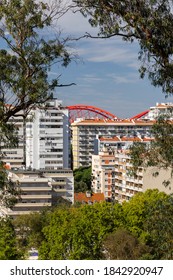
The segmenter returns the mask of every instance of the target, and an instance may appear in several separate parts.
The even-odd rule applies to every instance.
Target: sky
[[[173,102],[173,97],[167,98],[166,99],[160,88],[153,87],[147,77],[144,79],[140,79],[138,70],[140,63],[138,60],[138,54],[139,48],[137,43],[128,43],[119,38],[113,38],[109,39],[83,39],[71,43],[74,52],[79,55],[79,60],[73,62],[64,70],[55,68],[52,74],[59,73],[60,70],[62,75],[59,83],[75,83],[75,86],[58,88],[55,95],[58,98],[63,101],[63,105],[69,105],[82,104],[95,106],[110,112],[121,118],[128,118],[148,109],[156,104],[156,102]],[[63,36],[70,35],[75,37],[79,37],[88,32],[95,35],[98,31],[91,27],[86,19],[79,13],[74,14],[70,12],[60,18],[62,19],[58,22],[61,28]]]

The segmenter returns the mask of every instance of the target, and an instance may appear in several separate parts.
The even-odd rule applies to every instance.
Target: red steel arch
[[[81,104],[77,104],[75,105],[68,106],[65,108],[69,109],[70,113],[70,121],[71,123],[75,121],[76,118],[83,118],[88,119],[95,118],[118,119],[117,116],[116,116],[113,114],[100,108],[93,106]]]
[[[147,110],[145,111],[140,113],[130,118],[131,120],[134,119],[138,119],[148,114],[149,110]]]

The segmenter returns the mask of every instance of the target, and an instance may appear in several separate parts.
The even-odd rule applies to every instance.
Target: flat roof
[[[125,119],[119,120],[115,120],[105,119],[107,120],[101,119],[87,119],[89,120],[84,120],[77,122],[72,123],[72,126],[89,125],[115,125],[126,126],[124,125],[133,126],[138,125],[145,126],[152,125],[157,121],[153,120],[146,120],[148,119],[136,120]]]

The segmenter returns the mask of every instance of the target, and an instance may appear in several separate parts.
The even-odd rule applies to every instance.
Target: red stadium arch
[[[70,121],[71,123],[75,121],[76,118],[82,118],[89,119],[93,118],[106,119],[119,119],[115,115],[109,112],[94,106],[85,105],[81,104],[75,104],[77,105],[68,106],[65,108],[69,109],[70,113]]]
[[[134,119],[138,119],[148,114],[149,110],[147,110],[145,111],[140,113],[136,115],[129,119],[132,119],[130,120]]]

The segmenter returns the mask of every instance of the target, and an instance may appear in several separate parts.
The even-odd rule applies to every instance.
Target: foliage
[[[2,0],[0,8],[0,19],[1,23],[0,30],[0,40],[5,44],[5,48],[0,50],[0,60],[1,66],[0,73],[1,81],[0,85],[1,103],[0,118],[3,123],[7,122],[11,116],[22,110],[24,115],[29,111],[34,104],[42,104],[46,100],[51,97],[54,89],[59,85],[58,80],[59,76],[55,79],[51,80],[48,74],[53,64],[57,63],[66,67],[72,58],[66,48],[68,38],[64,39],[60,39],[60,34],[54,34],[49,28],[53,25],[53,21],[65,13],[60,6],[62,1],[55,0],[54,6],[46,4],[40,1],[28,0]],[[10,102],[10,106],[5,105]]]
[[[13,260],[20,259],[22,256],[21,252],[18,249],[16,245],[16,237],[13,225],[12,224],[10,219],[0,218],[0,259],[3,260]]]
[[[145,258],[148,255],[146,254],[150,255],[150,248],[144,244],[143,243],[139,242],[138,238],[134,236],[129,232],[126,229],[120,228],[119,229],[107,235],[103,242],[104,254],[106,259],[117,260],[137,260]]]
[[[20,200],[20,187],[18,183],[17,182],[13,182],[9,177],[8,179],[8,173],[6,169],[4,167],[4,163],[2,162],[0,162],[0,205],[8,208],[12,208],[17,201]]]
[[[173,259],[173,242],[172,238],[173,226],[173,196],[171,195],[172,196],[168,196],[163,199],[158,199],[156,203],[151,207],[149,213],[148,211],[148,216],[145,223],[144,228],[150,235],[150,240],[149,244],[152,249],[152,253],[156,260],[157,259]]]
[[[168,197],[164,192],[160,192],[157,189],[153,190],[148,190],[144,193],[139,193],[132,197],[130,201],[128,202],[124,202],[123,205],[123,211],[125,222],[125,227],[131,232],[138,237],[139,237],[143,240],[141,241],[147,241],[148,235],[144,228],[144,224],[152,208],[157,202],[158,201],[163,201]]]
[[[72,259],[76,260],[89,259],[168,259],[172,259],[172,253],[173,247],[171,234],[173,222],[172,219],[173,204],[172,197],[156,190],[149,190],[144,193],[137,194],[128,202],[123,203],[123,205],[117,204],[113,205],[110,203],[103,202],[92,205],[82,205],[77,207],[67,208],[58,208],[49,213],[49,218],[42,230],[43,234],[43,240],[39,249],[39,255],[41,259]],[[164,213],[166,213],[166,218],[164,218]]]
[[[53,260],[67,260],[112,259],[173,259],[173,253],[172,233],[173,229],[173,197],[155,189],[156,190],[148,190],[144,193],[140,193],[136,195],[129,201],[122,204],[114,204],[106,202],[98,203],[91,205],[83,205],[70,207],[63,205],[50,209],[45,209],[43,212],[17,217],[13,222],[18,237],[17,242],[18,251],[26,252],[29,248],[34,247],[38,249],[40,259]]]
[[[32,213],[28,215],[23,215],[19,216],[14,219],[13,224],[16,230],[18,238],[18,248],[23,249],[23,250],[26,254],[27,252],[31,247],[35,247],[37,248],[40,243],[42,239],[42,231],[41,233],[42,227],[42,217],[40,213]]]
[[[74,173],[74,188],[75,192],[84,192],[88,190],[91,190],[91,167],[79,167],[79,168],[74,170],[73,175]]]
[[[50,218],[49,223],[43,229],[44,236],[45,238],[41,245],[39,251],[39,255],[41,259],[74,259],[78,260],[83,259],[102,259],[102,241],[105,234],[112,231],[117,225],[118,221],[115,222],[113,212],[118,210],[120,208],[115,208],[116,210],[113,209],[111,204],[107,203],[97,203],[91,206],[89,205],[82,205],[79,207],[75,207],[63,209],[57,208],[54,212],[50,214]]]
[[[109,38],[115,36],[121,37],[126,41],[132,42],[136,39],[139,43],[140,48],[139,57],[141,64],[140,72],[142,79],[147,72],[149,78],[154,86],[161,86],[163,91],[167,96],[173,93],[173,66],[172,62],[173,46],[173,33],[172,35],[173,20],[172,5],[173,1],[165,0],[123,0],[119,1],[109,0],[72,0],[78,7],[84,16],[89,17],[89,23],[94,27],[99,27],[99,31],[98,38]],[[86,37],[93,37],[89,34],[86,34]]]
[[[38,248],[43,240],[44,240],[44,236],[42,230],[47,224],[49,221],[49,214],[54,211],[52,210],[55,208],[45,208],[45,209],[39,212],[34,213],[34,212],[29,214],[17,216],[12,222],[16,232],[17,232],[17,245],[20,251],[21,250],[26,255],[29,249],[33,247]],[[62,204],[61,207],[62,209]]]

